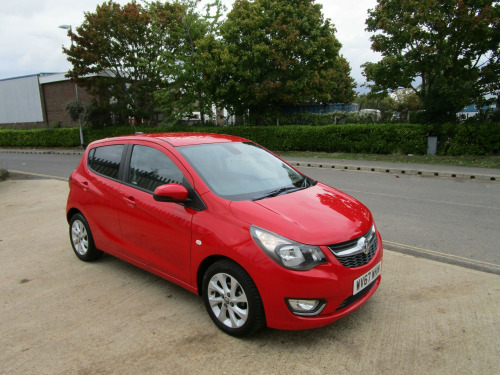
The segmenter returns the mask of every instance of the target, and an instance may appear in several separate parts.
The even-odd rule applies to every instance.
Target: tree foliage
[[[68,33],[71,39],[71,47],[63,49],[73,66],[67,75],[80,85],[88,88],[90,92],[101,97],[103,103],[113,103],[118,110],[113,115],[123,122],[127,116],[134,116],[139,119],[152,119],[155,105],[153,93],[159,89],[168,87],[170,76],[159,68],[175,58],[176,52],[181,44],[177,30],[183,19],[186,10],[180,3],[169,3],[153,2],[142,5],[132,2],[122,6],[111,1],[98,6],[95,12],[87,12],[83,23],[74,31],[70,29]]]
[[[335,29],[328,19],[323,18],[321,7],[312,0],[236,0],[225,22],[221,23],[223,8],[220,0],[214,0],[205,7],[205,15],[198,11],[200,0],[175,0],[163,3],[159,1],[149,2],[145,0],[142,4],[133,2],[123,5],[109,1],[97,6],[96,11],[86,13],[83,24],[68,33],[73,44],[64,50],[73,66],[67,75],[102,99],[98,108],[100,113],[106,103],[114,107],[113,118],[123,123],[127,116],[134,116],[139,120],[152,120],[159,108],[164,114],[167,122],[173,122],[200,111],[202,122],[215,103],[219,108],[225,107],[233,114],[250,114],[259,121],[265,114],[273,115],[281,105],[338,102],[347,102],[353,99],[355,83],[350,74],[350,66],[346,59],[338,54],[341,46],[335,36]]]
[[[323,18],[320,5],[311,0],[236,0],[221,29],[221,39],[212,39],[210,52],[213,63],[210,70],[217,81],[216,96],[220,103],[234,113],[240,115],[249,113],[258,120],[265,113],[269,114],[282,104],[322,103],[339,101],[347,103],[353,96],[354,82],[349,75],[350,67],[346,60],[338,55],[341,45],[334,35],[335,29],[328,19]]]
[[[216,82],[210,68],[212,62],[209,51],[220,26],[220,20],[224,9],[220,1],[216,0],[205,6],[205,14],[200,14],[197,9],[198,0],[180,0],[185,10],[183,17],[176,31],[180,42],[173,58],[164,58],[165,63],[159,67],[164,76],[169,76],[169,86],[159,90],[155,95],[165,115],[168,122],[175,122],[181,118],[192,116],[194,112],[200,112],[202,125],[205,120],[205,114],[211,113],[215,99],[214,95]]]
[[[364,63],[364,74],[368,81],[372,82],[371,91],[377,93],[397,90],[401,88],[412,88],[420,98],[428,118],[432,121],[446,121],[454,118],[456,113],[465,106],[499,90],[500,72],[500,8],[497,0],[378,0],[377,6],[369,12],[369,16],[366,22],[368,31],[381,33],[372,36],[372,50],[382,53],[383,58],[379,63]]]

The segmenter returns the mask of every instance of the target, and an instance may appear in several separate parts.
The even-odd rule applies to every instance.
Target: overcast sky
[[[79,26],[84,21],[84,12],[92,12],[104,1],[88,0],[0,0],[0,79],[9,78],[45,72],[64,72],[69,70],[70,66],[61,50],[62,45],[69,46],[69,39],[64,30],[57,27],[61,25]],[[324,16],[331,19],[337,30],[336,36],[343,45],[341,52],[351,65],[352,75],[358,83],[358,91],[360,84],[364,82],[361,72],[360,65],[368,61],[379,61],[379,56],[370,50],[369,33],[365,32],[365,20],[367,16],[367,10],[375,7],[377,0],[317,0],[323,7]],[[126,4],[129,0],[114,0],[121,4]],[[225,0],[229,10],[233,1]]]

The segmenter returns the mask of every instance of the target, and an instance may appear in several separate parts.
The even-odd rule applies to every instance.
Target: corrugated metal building
[[[69,102],[78,101],[85,103],[90,102],[93,98],[82,88],[77,86],[65,76],[65,73],[42,73],[31,75],[0,80],[0,127],[9,128],[34,128],[45,127],[55,124],[66,127],[79,125],[72,121],[65,109]]]
[[[476,116],[480,111],[475,104],[470,104],[461,111],[457,113],[458,117],[462,119],[468,119],[468,118]],[[492,105],[482,107],[481,110],[484,112],[488,110],[495,111],[497,110],[497,104],[495,103],[490,104]]]
[[[39,78],[41,75],[33,75],[8,79],[0,80],[0,124],[12,124],[35,123],[39,123],[44,121],[43,112],[40,89]]]

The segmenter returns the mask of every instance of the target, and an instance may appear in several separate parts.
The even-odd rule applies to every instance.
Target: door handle
[[[84,191],[88,191],[89,183],[86,181],[84,181],[82,182],[83,188]]]
[[[136,203],[134,197],[130,196],[128,197],[123,197],[123,199],[128,206],[131,207],[135,207],[136,205]]]

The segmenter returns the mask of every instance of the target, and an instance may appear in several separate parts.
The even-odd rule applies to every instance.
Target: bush
[[[79,134],[79,128],[48,128],[46,129],[16,130],[6,129],[8,130],[0,130],[0,147],[75,147],[80,145]]]
[[[455,156],[466,155],[475,155],[500,154],[500,123],[483,123],[467,122],[462,124],[447,124],[430,126],[430,134],[438,137],[438,154]]]
[[[500,153],[500,123],[426,125],[408,124],[358,124],[315,126],[294,125],[288,126],[256,126],[198,127],[186,126],[164,127],[146,127],[139,125],[138,130],[145,133],[164,131],[169,132],[202,132],[226,134],[238,136],[254,141],[269,149],[277,151],[300,151],[387,154],[395,153],[410,154],[425,154],[427,149],[427,136],[438,136],[438,155],[480,155]],[[0,130],[0,147],[78,147],[80,143],[78,128],[63,128],[61,129],[12,130]],[[133,127],[107,127],[103,129],[95,129],[84,127],[84,139],[86,143],[99,139],[133,133]]]

